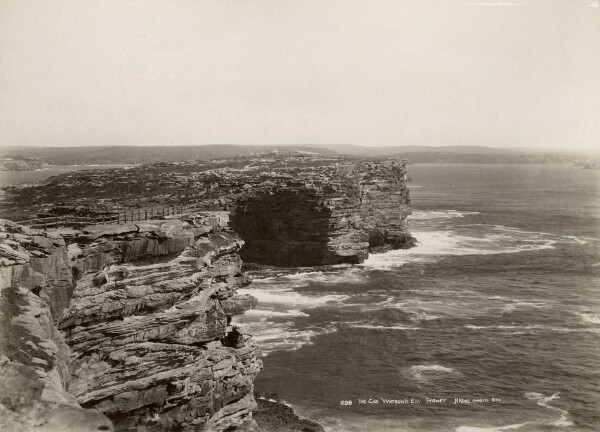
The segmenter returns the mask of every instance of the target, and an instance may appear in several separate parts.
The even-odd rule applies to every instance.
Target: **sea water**
[[[257,391],[277,394],[278,398],[291,404],[297,412],[321,423],[329,431],[570,431],[600,431],[600,172],[566,165],[502,165],[426,164],[409,166],[414,182],[408,184],[414,209],[409,228],[419,242],[416,248],[372,255],[362,265],[263,271],[252,274],[255,283],[241,292],[257,296],[259,305],[237,321],[261,347],[265,367],[255,382]]]

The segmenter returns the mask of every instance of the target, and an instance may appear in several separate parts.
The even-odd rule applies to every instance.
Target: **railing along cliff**
[[[72,226],[77,227],[90,225],[107,224],[126,224],[132,222],[156,219],[163,219],[166,217],[193,211],[201,209],[196,203],[189,205],[180,205],[164,207],[141,208],[101,215],[89,216],[64,215],[60,216],[44,216],[19,220],[17,217],[14,221],[20,224],[31,228],[42,229],[53,228],[63,226]]]

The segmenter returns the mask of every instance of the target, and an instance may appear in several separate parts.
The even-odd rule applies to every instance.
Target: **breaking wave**
[[[282,271],[265,273],[253,274],[253,285],[283,285],[288,288],[292,287],[297,288],[307,286],[311,283],[330,284],[359,284],[364,282],[365,276],[363,272],[358,268],[347,265],[341,265],[326,267],[329,269],[316,271],[311,268],[302,268],[296,269],[293,273]]]
[[[420,327],[399,324],[395,325],[381,325],[366,323],[355,323],[348,322],[344,323],[344,327],[345,326],[353,328],[367,329],[378,330],[419,330]]]
[[[241,323],[242,332],[247,332],[252,335],[251,339],[258,343],[262,355],[265,356],[274,351],[293,351],[305,345],[312,343],[312,339],[317,335],[326,333],[326,330],[318,331],[310,329],[306,330],[301,330],[295,329],[291,323],[278,323],[265,321],[258,323]]]
[[[593,324],[599,324],[600,326],[600,315],[592,313],[577,313],[581,318],[583,322]]]
[[[277,311],[265,309],[252,309],[245,312],[245,315],[249,317],[257,317],[261,318],[265,317],[267,318],[278,317],[276,318],[283,317],[306,317],[310,315],[299,310],[293,310],[293,309],[285,311]]]
[[[525,332],[535,330],[552,332],[563,333],[583,332],[594,333],[600,333],[600,329],[586,328],[579,328],[557,327],[542,325],[494,325],[488,326],[466,325],[463,327],[470,330],[488,330],[505,331]]]
[[[456,432],[498,432],[512,430],[516,430],[528,425],[540,425],[555,427],[569,427],[574,425],[574,423],[568,419],[569,412],[563,409],[551,406],[550,402],[559,398],[559,393],[556,393],[550,396],[546,396],[540,393],[534,392],[526,392],[524,395],[526,399],[536,401],[538,405],[548,409],[559,413],[560,415],[557,420],[549,421],[532,421],[521,423],[495,427],[465,426],[460,426],[455,429]]]
[[[543,394],[535,392],[527,392],[524,396],[530,400],[535,400],[537,404],[541,406],[560,413],[560,418],[550,424],[554,426],[568,427],[573,425],[572,421],[568,420],[568,411],[563,409],[552,406],[548,403],[554,400],[559,399],[559,393],[556,393],[550,396],[544,396]]]
[[[256,283],[251,286],[258,286],[255,288],[246,288],[237,290],[239,294],[249,294],[258,299],[259,306],[258,310],[262,310],[264,306],[268,305],[275,306],[274,310],[289,312],[300,307],[305,308],[316,307],[331,303],[338,303],[349,298],[349,296],[341,294],[327,294],[323,295],[317,294],[306,294],[295,291],[291,288],[280,286],[265,288],[257,288],[262,284]]]
[[[415,365],[410,368],[411,372],[416,380],[421,381],[427,381],[441,375],[456,373],[454,369],[447,367],[439,365]]]
[[[457,218],[461,218],[469,215],[473,215],[480,214],[479,212],[468,211],[446,210],[440,210],[438,211],[413,211],[412,215],[409,216],[409,219],[414,220],[435,220]]]
[[[373,254],[361,265],[367,268],[384,270],[401,266],[408,263],[431,262],[442,256],[483,255],[505,254],[548,249],[552,249],[560,240],[560,236],[548,234],[508,229],[491,225],[488,225],[486,230],[459,227],[454,230],[416,231],[412,232],[418,240],[417,246],[407,250],[396,250],[380,254]]]
[[[253,284],[254,288],[239,289],[238,294],[250,294],[258,299],[258,307],[249,311],[235,320],[243,331],[253,335],[252,339],[259,343],[262,354],[266,355],[274,351],[286,351],[295,350],[306,344],[310,344],[315,336],[335,331],[335,327],[301,328],[295,323],[310,316],[307,311],[313,308],[330,304],[336,304],[350,298],[346,295],[336,294],[325,294],[327,295],[301,293],[279,283],[275,285],[259,280]]]

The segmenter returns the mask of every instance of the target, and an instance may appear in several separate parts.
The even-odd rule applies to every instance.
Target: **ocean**
[[[99,169],[120,168],[127,168],[133,165],[115,164],[111,165],[46,165],[40,169],[28,171],[0,171],[0,187],[23,183],[35,183],[43,181],[50,177],[75,171]]]
[[[239,292],[252,294],[259,299],[258,307],[235,320],[261,346],[264,368],[255,383],[256,390],[290,404],[299,414],[321,423],[329,431],[600,431],[600,171],[561,165],[410,164],[409,173],[414,180],[409,185],[413,209],[409,228],[419,242],[416,248],[371,255],[364,264],[313,268],[275,269],[251,273],[253,285]]]

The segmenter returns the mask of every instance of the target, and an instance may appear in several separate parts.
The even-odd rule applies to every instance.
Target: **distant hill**
[[[20,157],[21,156],[7,156],[3,157],[0,157],[0,171],[29,171],[38,169],[42,167],[42,162],[37,159]]]
[[[308,146],[250,146],[228,145],[207,145],[205,146],[101,146],[79,147],[0,147],[0,156],[17,154],[23,157],[36,158],[48,164],[66,165],[119,164],[143,164],[157,162],[188,161],[227,158],[263,153],[271,151],[301,151],[318,153],[324,155],[337,154],[332,150]]]
[[[514,154],[515,150],[497,148],[482,146],[443,146],[439,147],[414,145],[398,146],[371,147],[355,145],[315,145],[315,147],[320,147],[332,150],[342,154],[360,156],[385,156],[412,153],[452,153],[475,154]]]
[[[529,149],[506,149],[482,146],[400,146],[370,147],[355,145],[333,145],[303,144],[301,145],[282,145],[278,146],[258,145],[245,146],[239,145],[171,146],[103,146],[79,147],[0,147],[0,156],[18,155],[24,158],[35,158],[44,163],[58,165],[76,165],[143,164],[159,162],[189,161],[228,158],[239,156],[248,156],[267,153],[271,151],[300,152],[311,152],[326,156],[339,155],[362,157],[387,157],[408,159],[410,163],[580,163],[585,163],[592,159],[596,160],[597,156],[577,150],[552,152]]]

